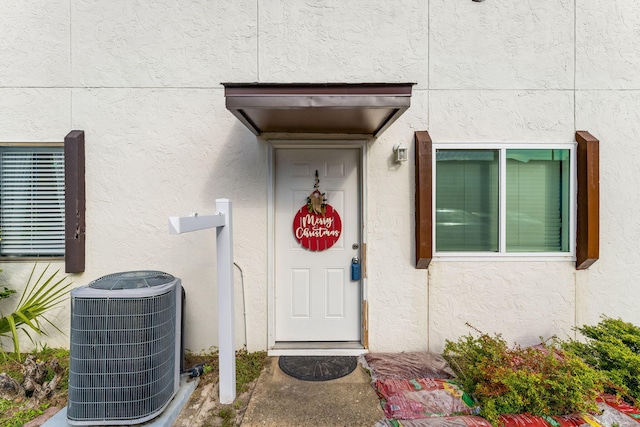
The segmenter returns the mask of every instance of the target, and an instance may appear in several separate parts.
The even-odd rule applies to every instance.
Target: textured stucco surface
[[[430,87],[436,89],[484,88],[489,89],[565,89],[573,86],[574,47],[574,0],[553,0],[502,2],[496,1],[481,5],[468,1],[431,0],[429,4],[430,14]]]
[[[0,140],[8,142],[33,141],[61,141],[71,125],[71,90],[64,88],[0,88]]]
[[[432,350],[441,352],[444,340],[475,332],[465,325],[468,324],[487,333],[502,332],[509,341],[517,341],[525,345],[537,344],[539,337],[550,337],[556,334],[562,338],[569,337],[574,320],[575,272],[556,262],[544,262],[530,263],[510,262],[506,263],[466,262],[456,263],[436,263],[429,270],[429,310],[430,314],[429,337]]]
[[[213,87],[224,81],[255,81],[256,77],[256,2],[252,0],[213,2],[204,0],[184,2],[165,0],[150,2],[120,0],[105,2],[98,0],[81,0],[71,2],[73,21],[71,37],[73,53],[72,71],[74,83],[84,86],[113,87],[125,86],[142,87]]]
[[[640,67],[640,57],[638,53],[640,49],[640,9],[637,3],[632,1],[601,2],[596,0],[580,1],[580,6],[576,11],[577,20],[576,31],[577,40],[576,47],[576,87],[580,89],[640,89],[640,75],[637,71]]]
[[[635,190],[640,179],[640,74],[640,10],[635,0],[610,2],[559,0],[512,2],[459,0],[345,1],[278,0],[204,1],[81,0],[7,1],[0,5],[0,141],[61,141],[72,128],[86,132],[87,194],[87,271],[71,278],[81,286],[105,274],[132,269],[160,269],[182,278],[187,294],[186,347],[197,352],[217,346],[215,230],[176,236],[167,233],[167,216],[214,212],[216,198],[231,198],[234,207],[237,347],[245,345],[245,323],[248,350],[266,349],[269,343],[269,243],[268,234],[269,143],[255,137],[225,109],[222,82],[415,82],[411,108],[378,139],[367,144],[366,183],[367,288],[369,341],[371,351],[441,350],[446,340],[471,331],[464,324],[526,344],[551,335],[570,336],[574,325],[597,322],[602,313],[640,323],[640,287],[636,286],[635,270],[640,261],[640,197]],[[414,157],[413,133],[427,129],[435,143],[474,142],[572,142],[577,129],[588,131],[601,140],[601,258],[589,270],[577,272],[571,261],[448,261],[435,259],[428,270],[414,269],[414,163],[396,164],[392,160],[394,144],[409,146],[409,159]],[[18,289],[25,281],[32,264],[0,262],[0,280]],[[63,329],[68,328],[68,308],[53,314]],[[63,346],[69,338],[54,334],[47,342]]]
[[[640,194],[636,191],[640,178],[640,151],[637,143],[640,139],[640,90],[619,91],[582,91],[576,96],[578,128],[590,128],[601,138],[600,149],[600,207],[601,211],[600,232],[600,260],[588,270],[578,275],[578,283],[577,318],[579,324],[598,322],[600,314],[627,319],[640,325],[640,312],[634,309],[640,302],[640,293],[637,286],[637,267],[640,263],[640,219],[637,213],[640,202]]]
[[[346,2],[339,0],[318,2],[309,0],[260,1],[259,26],[259,76],[261,81],[324,82],[415,82],[419,87],[427,85],[428,63],[428,10],[423,2],[413,0],[361,2]]]
[[[567,91],[476,90],[433,90],[430,96],[430,134],[436,142],[506,142],[513,141],[536,142],[556,142],[566,140],[573,132],[573,92]]]
[[[222,91],[218,89],[189,90],[125,88],[77,90],[74,105],[77,120],[76,127],[87,129],[86,141],[98,139],[104,142],[98,146],[87,144],[87,192],[88,196],[87,229],[92,232],[87,244],[88,264],[101,267],[94,273],[98,276],[115,271],[150,268],[166,271],[182,278],[187,297],[187,326],[201,340],[187,341],[191,350],[209,350],[217,333],[215,267],[215,229],[177,236],[167,234],[167,220],[168,216],[214,213],[216,198],[229,198],[233,201],[235,233],[235,261],[243,270],[248,287],[247,300],[248,310],[259,295],[266,302],[264,270],[258,278],[253,265],[265,266],[266,260],[266,147],[260,144],[232,120],[227,120],[228,113],[221,104]],[[236,309],[238,326],[242,327],[242,297],[238,295]],[[257,306],[251,311],[258,313],[267,307]],[[240,291],[240,275],[236,272]],[[239,332],[240,343],[245,338]],[[104,158],[114,159],[105,163]]]
[[[71,53],[69,40],[70,24],[69,0],[53,0],[44,2],[37,0],[7,0],[0,2],[0,57],[0,87],[32,86],[39,87],[64,87],[70,84],[70,67]]]

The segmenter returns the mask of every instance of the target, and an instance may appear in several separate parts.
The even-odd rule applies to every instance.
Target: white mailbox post
[[[184,217],[169,217],[169,233],[178,234],[212,228],[216,228],[217,234],[216,242],[217,256],[218,331],[219,377],[220,404],[232,404],[236,396],[236,369],[234,331],[233,249],[232,226],[232,202],[227,199],[216,199],[216,208],[218,212],[216,215],[199,216],[195,214]]]

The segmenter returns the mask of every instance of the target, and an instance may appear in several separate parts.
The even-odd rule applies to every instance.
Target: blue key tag
[[[361,277],[361,266],[359,260],[359,258],[355,257],[353,259],[352,257],[351,272],[351,280],[354,281],[359,281]]]

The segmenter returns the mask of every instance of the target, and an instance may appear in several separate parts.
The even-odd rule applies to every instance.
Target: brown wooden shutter
[[[65,138],[64,143],[65,165],[65,272],[70,273],[78,273],[85,271],[85,234],[86,230],[85,213],[85,162],[84,131],[78,130],[72,130]]]
[[[427,269],[433,257],[432,232],[432,170],[433,166],[432,149],[432,141],[427,131],[416,131],[415,136],[415,211],[416,255],[416,268],[421,269]]]
[[[599,140],[586,131],[576,131],[577,146],[577,221],[576,244],[576,269],[581,270],[586,269],[599,259]]]

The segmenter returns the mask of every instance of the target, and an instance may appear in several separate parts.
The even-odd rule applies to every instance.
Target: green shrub
[[[575,340],[571,340],[563,344],[564,349],[573,353],[580,357],[587,363],[597,369],[601,370],[608,380],[605,388],[606,392],[621,394],[633,403],[640,399],[640,327],[631,324],[618,319],[613,319],[605,316],[600,323],[594,326],[584,326],[576,329],[586,338],[586,342],[579,342]]]
[[[39,416],[43,414],[45,410],[50,406],[46,403],[42,403],[36,408],[29,408],[25,407],[21,409],[17,409],[11,413],[10,417],[4,417],[4,415],[0,415],[0,427],[19,427],[23,426],[26,422],[30,421]]]
[[[241,393],[247,391],[248,384],[257,379],[259,376],[264,366],[267,359],[267,352],[259,352],[249,353],[245,350],[236,351],[236,390]]]
[[[5,286],[4,287],[0,289],[0,300],[8,298],[13,294],[16,292],[16,291]],[[4,270],[0,270],[1,273]]]
[[[33,341],[30,332],[40,335],[47,335],[44,326],[45,322],[59,330],[46,316],[47,312],[64,301],[70,290],[71,283],[64,278],[57,278],[59,271],[49,272],[49,265],[45,266],[38,276],[36,272],[36,264],[34,266],[16,308],[10,313],[0,317],[0,337],[10,337],[13,344],[13,355],[20,361],[19,331],[23,332],[27,337]],[[0,355],[6,357],[7,353],[4,348],[0,348]]]
[[[0,300],[3,299],[9,298],[10,296],[16,292],[16,291],[9,288],[5,286],[3,289],[0,289]]]
[[[555,346],[544,343],[540,346],[525,348],[516,345],[509,347],[501,335],[480,334],[477,338],[471,335],[463,336],[456,342],[446,341],[444,356],[456,373],[463,390],[475,398],[481,409],[481,415],[494,425],[500,425],[499,414],[524,413],[541,416],[563,415],[578,412],[597,410],[595,399],[602,390],[602,375],[585,363],[577,356],[560,352]]]
[[[233,427],[236,425],[235,422],[236,413],[234,409],[228,406],[225,406],[219,410],[218,415],[222,420],[222,427]]]

